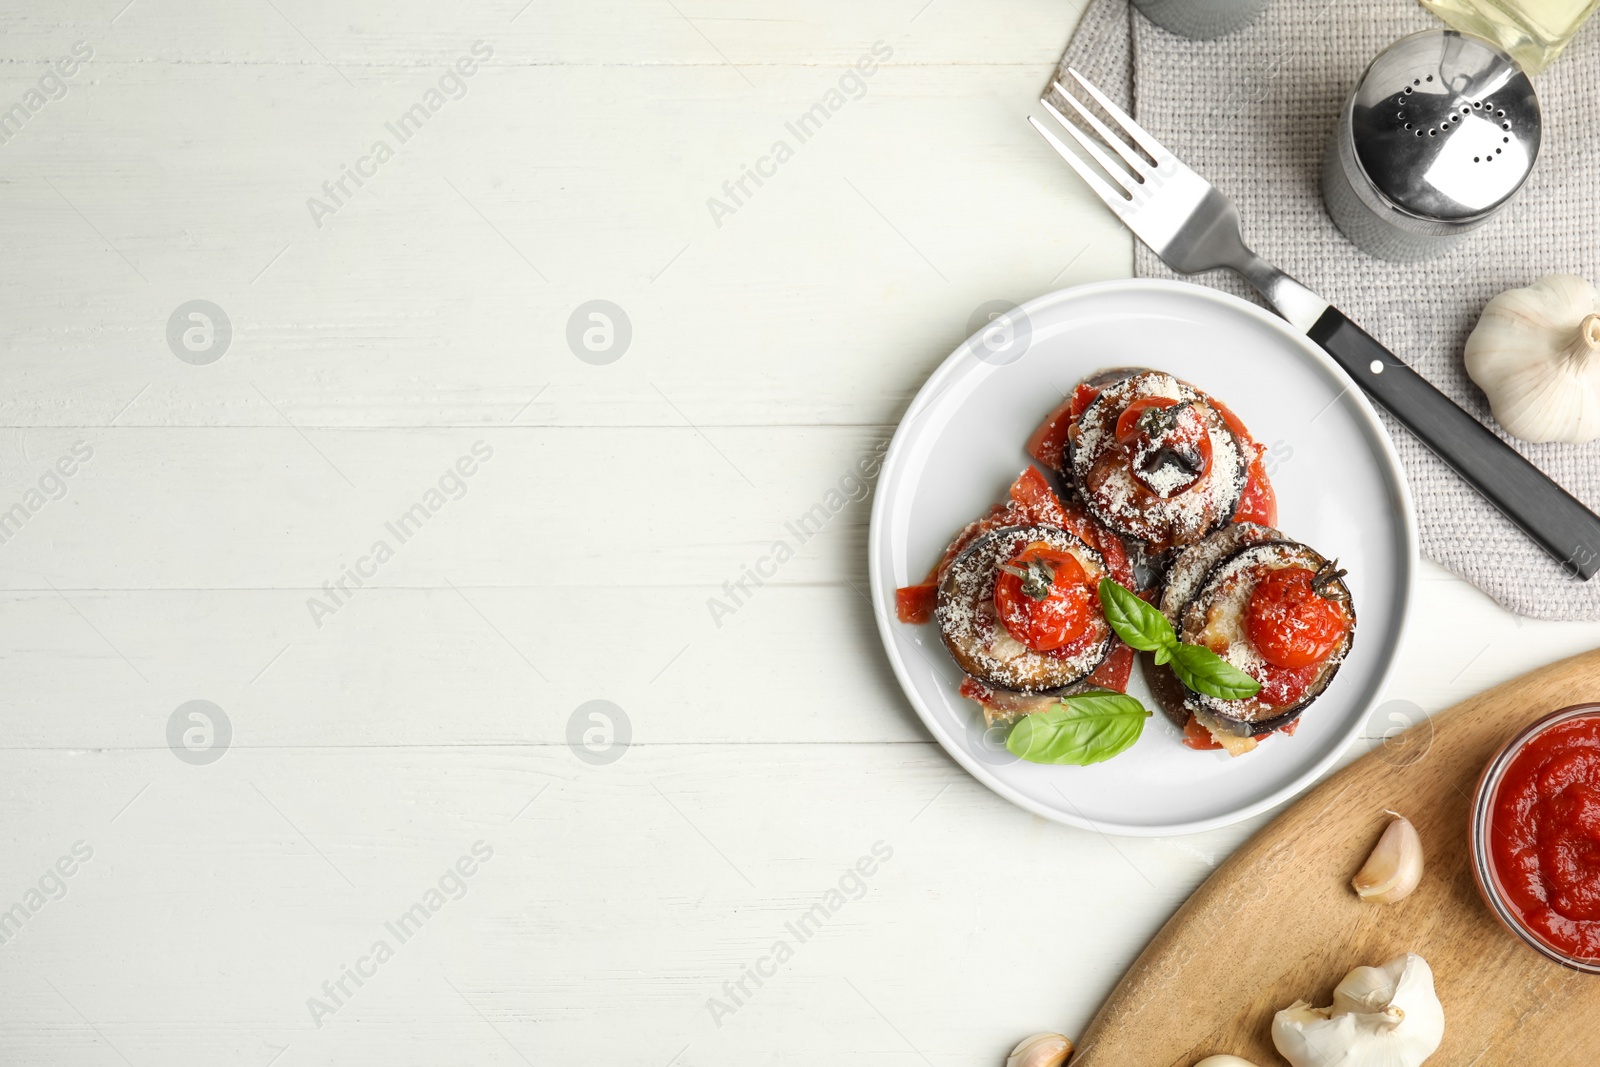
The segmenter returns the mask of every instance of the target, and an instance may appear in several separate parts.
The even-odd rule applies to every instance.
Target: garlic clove
[[[1073,1052],[1073,1044],[1064,1035],[1053,1033],[1039,1033],[1023,1039],[1013,1049],[1007,1058],[1005,1067],[1062,1067]]]
[[[1259,1067],[1252,1062],[1237,1056],[1227,1054],[1210,1056],[1196,1063],[1193,1067]]]
[[[1419,885],[1424,869],[1423,849],[1420,838],[1411,821],[1390,811],[1394,818],[1386,828],[1366,862],[1352,880],[1352,886],[1362,899],[1376,903],[1394,903],[1411,894]]]

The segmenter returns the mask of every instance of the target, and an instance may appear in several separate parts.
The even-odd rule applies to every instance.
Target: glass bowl
[[[1473,796],[1468,839],[1471,865],[1479,891],[1490,910],[1504,927],[1538,953],[1563,966],[1588,974],[1600,974],[1600,960],[1574,957],[1547,943],[1522,923],[1516,911],[1505,898],[1489,846],[1490,822],[1499,788],[1507,769],[1529,742],[1557,724],[1588,717],[1600,719],[1600,703],[1585,703],[1562,708],[1539,719],[1515,735],[1484,768]]]

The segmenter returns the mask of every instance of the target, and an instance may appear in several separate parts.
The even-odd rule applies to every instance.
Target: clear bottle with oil
[[[1456,29],[1489,39],[1511,53],[1531,75],[1542,71],[1555,59],[1584,23],[1600,6],[1600,0],[1419,0],[1422,4]]]

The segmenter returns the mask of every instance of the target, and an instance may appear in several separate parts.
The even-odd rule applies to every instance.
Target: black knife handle
[[[1429,448],[1572,574],[1587,582],[1600,568],[1600,518],[1343,314],[1331,305],[1307,332],[1364,390],[1421,439]]]

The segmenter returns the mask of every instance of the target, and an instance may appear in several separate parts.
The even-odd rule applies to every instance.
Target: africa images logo
[[[38,477],[36,485],[27,489],[18,501],[7,508],[0,501],[0,544],[9,543],[35,515],[50,503],[65,498],[70,490],[68,481],[95,455],[92,446],[81,440],[75,443]]]
[[[192,299],[180,305],[170,314],[166,329],[166,335],[169,348],[177,358],[192,365],[201,366],[216,362],[225,354],[231,343],[233,333],[231,321],[225,311],[215,303],[204,299]]]
[[[736,214],[768,180],[776,177],[781,167],[795,156],[797,147],[802,146],[818,134],[829,120],[851,101],[861,99],[868,91],[868,80],[879,68],[879,63],[894,57],[894,48],[880,39],[871,46],[870,53],[861,55],[814,104],[783,126],[794,141],[779,136],[769,147],[769,151],[756,159],[753,165],[742,165],[739,176],[723,182],[720,196],[707,197],[706,206],[711,219],[717,228],[721,229],[725,218]]]
[[[432,918],[452,903],[467,897],[471,881],[494,856],[494,847],[481,838],[439,875],[435,882],[393,920],[382,923],[384,932],[371,943],[366,953],[356,958],[353,965],[340,964],[336,976],[323,982],[318,994],[308,997],[306,1003],[313,1024],[320,1029],[326,1020],[348,1004],[367,981],[377,977],[380,969],[394,958],[398,949],[414,938]]]
[[[378,175],[379,167],[396,157],[398,148],[407,144],[449,101],[463,99],[469,92],[467,80],[478,72],[480,62],[487,62],[494,54],[493,46],[482,40],[472,43],[470,56],[463,55],[437,79],[436,86],[428,88],[419,100],[401,112],[394,121],[385,123],[385,128],[394,141],[379,136],[370,145],[367,153],[356,159],[353,165],[342,165],[340,176],[322,183],[323,198],[313,196],[307,199],[306,205],[312,221],[318,229],[322,228],[324,218],[334,215],[353,199],[366,183]]]
[[[713,625],[720,630],[726,617],[736,614],[767,581],[775,577],[782,566],[795,558],[798,549],[819,534],[848,504],[862,501],[871,495],[873,484],[880,470],[889,441],[884,439],[876,443],[869,453],[857,459],[854,470],[846,472],[834,487],[830,487],[821,499],[795,519],[784,523],[784,528],[794,542],[783,536],[770,543],[768,552],[757,558],[754,564],[744,564],[738,576],[723,583],[722,592],[726,599],[713,595],[706,599],[706,606]]]
[[[724,1021],[738,1012],[768,980],[776,978],[781,970],[796,954],[796,950],[824,930],[829,922],[851,902],[863,899],[869,890],[869,882],[894,855],[894,847],[879,839],[849,867],[804,911],[784,924],[784,935],[773,940],[767,952],[740,968],[739,977],[723,981],[719,996],[708,997],[705,1005],[712,1022],[720,1029]]]
[[[232,737],[231,721],[223,709],[211,701],[195,699],[178,706],[169,717],[166,731],[168,747],[183,762],[198,766],[207,765],[221,759],[231,745]]]
[[[314,594],[307,598],[306,604],[312,623],[321,630],[325,618],[337,614],[369,580],[375,579],[383,566],[395,557],[398,548],[412,540],[431,519],[439,514],[452,502],[464,498],[469,490],[468,482],[494,455],[494,448],[480,438],[469,447],[470,454],[463,454],[439,476],[435,486],[428,488],[417,501],[391,521],[384,522],[384,530],[394,539],[379,538],[351,565],[342,565],[338,576],[322,583],[322,598]]]
[[[51,102],[65,98],[70,88],[68,82],[94,55],[94,49],[85,41],[74,42],[70,54],[55,61],[37,81],[36,86],[26,90],[19,99],[7,107],[0,108],[0,144],[7,144],[21,132],[22,128]]]

